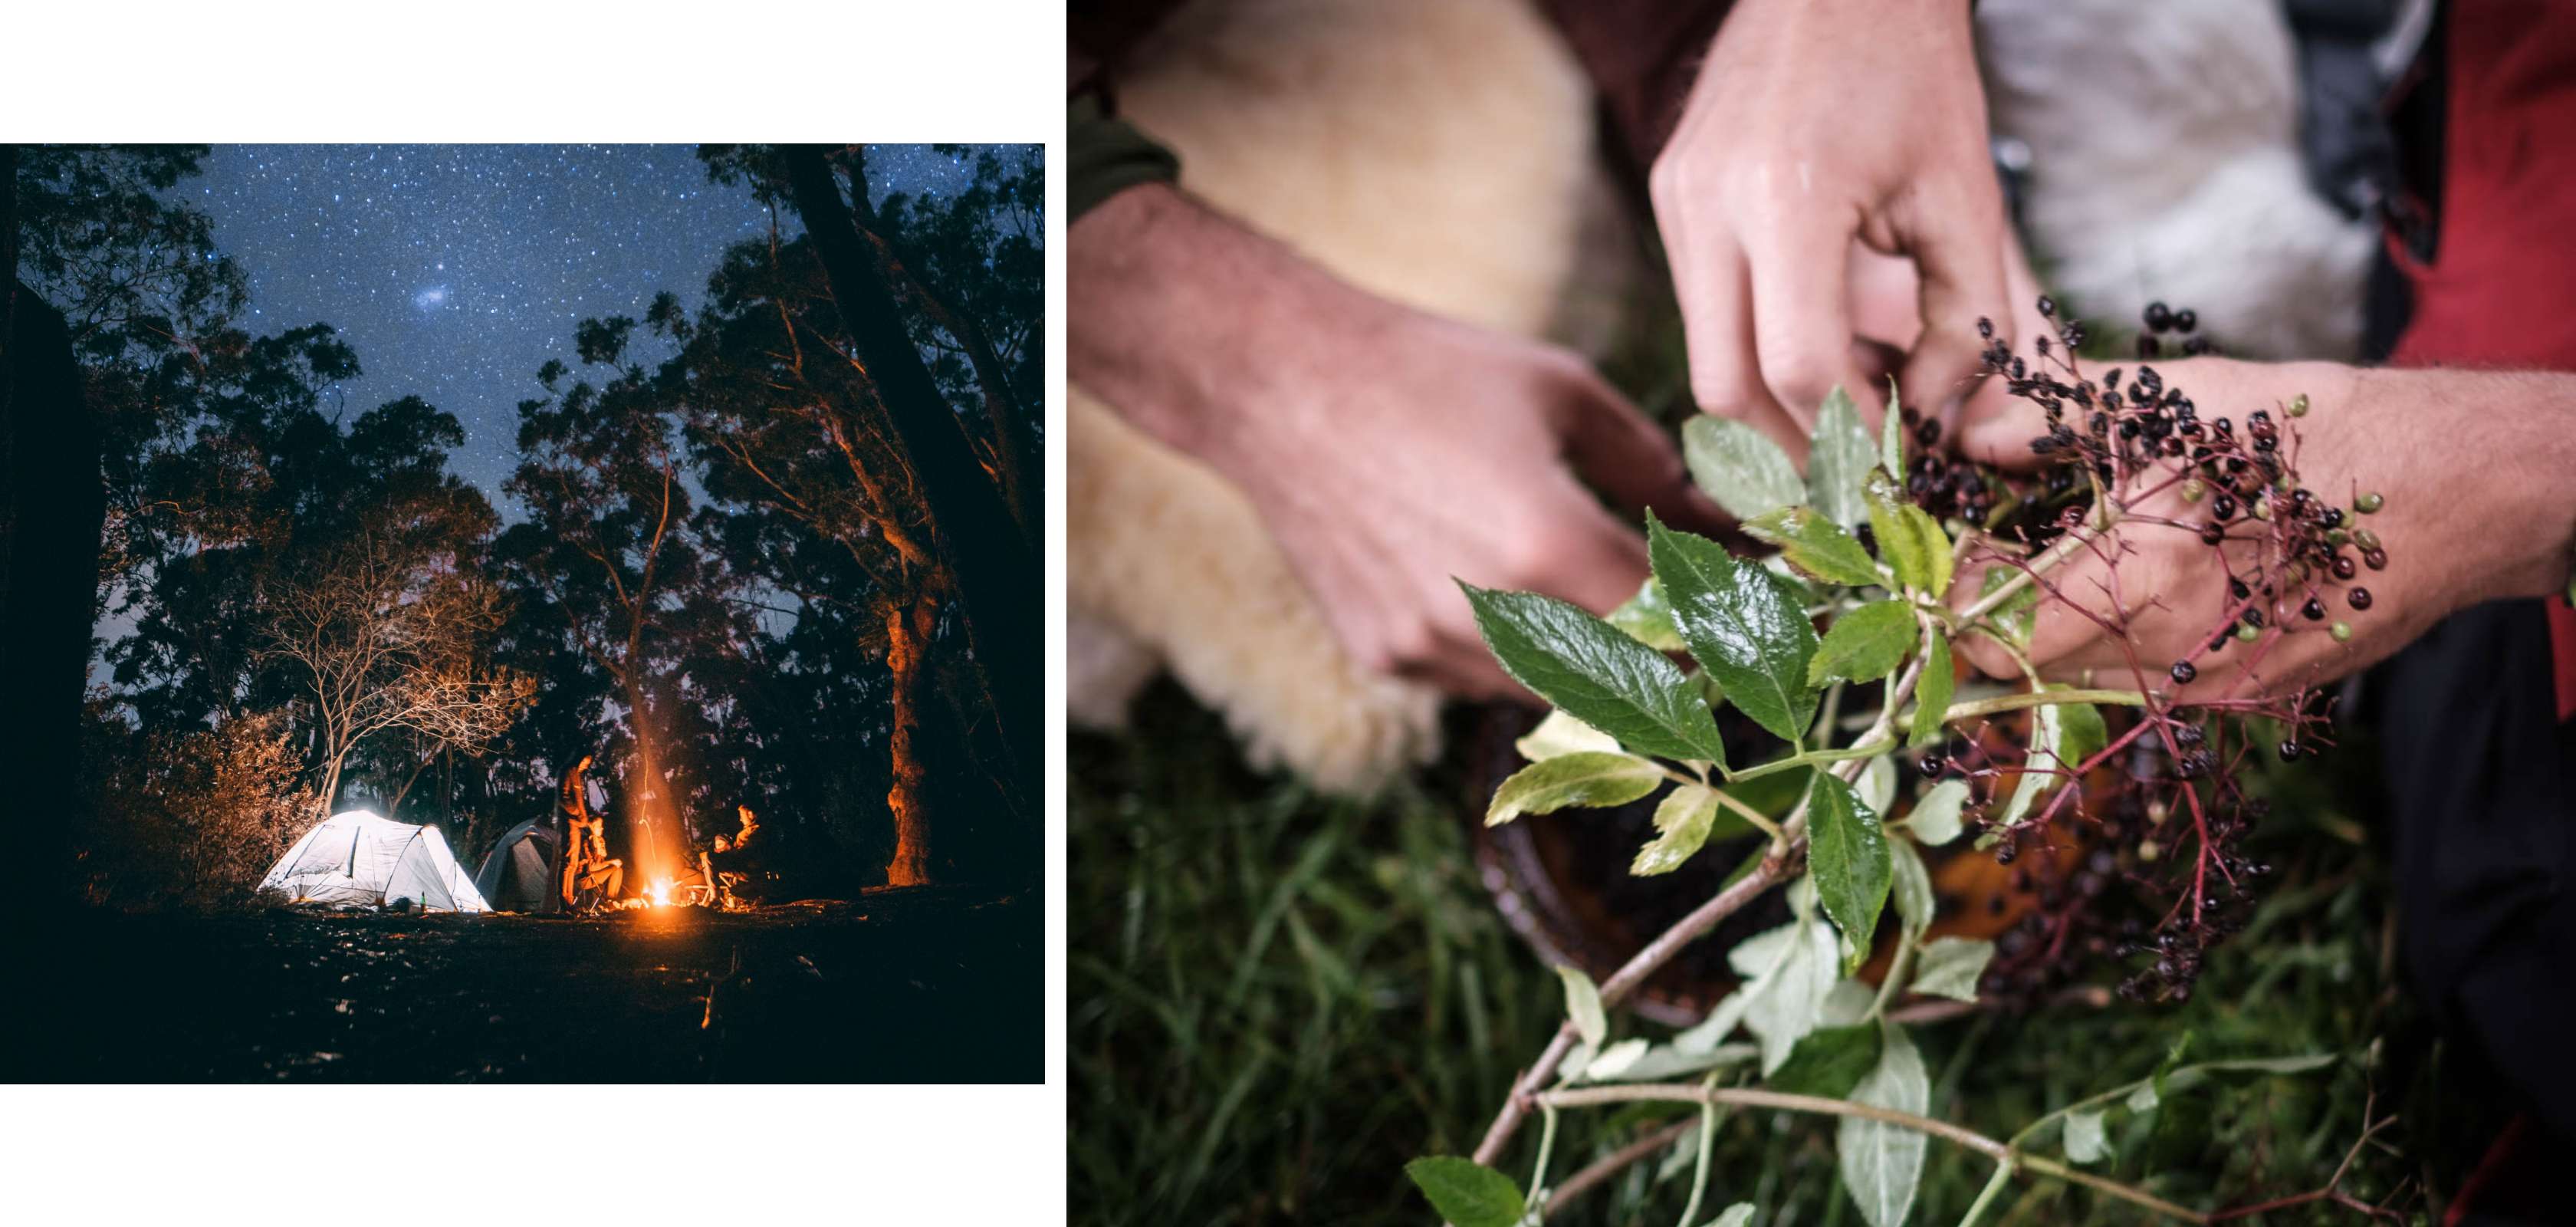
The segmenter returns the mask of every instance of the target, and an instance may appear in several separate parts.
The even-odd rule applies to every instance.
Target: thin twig
[[[1650,1156],[1676,1141],[1698,1122],[1697,1117],[1683,1117],[1662,1127],[1579,1170],[1556,1188],[1549,1201],[1550,1212],[1561,1210],[1567,1203],[1598,1186],[1630,1165]]]
[[[2135,1187],[2093,1175],[2037,1155],[2017,1153],[2007,1143],[1952,1123],[1870,1104],[1754,1088],[1702,1087],[1676,1083],[1587,1087],[1541,1093],[1537,1098],[1542,1105],[1560,1108],[1646,1101],[1728,1104],[1874,1120],[1938,1137],[2008,1165],[2076,1183],[2182,1221],[2203,1224],[2212,1221],[2209,1215],[2164,1200]]]

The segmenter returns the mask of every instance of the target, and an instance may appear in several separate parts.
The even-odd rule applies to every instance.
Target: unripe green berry
[[[2257,498],[2252,500],[2251,515],[2260,520],[2268,521],[2273,518],[2269,498]]]
[[[2376,533],[2367,528],[2359,528],[2352,534],[2352,540],[2365,551],[2381,549],[2381,543]]]
[[[2304,393],[2299,393],[2289,404],[2287,408],[2288,415],[2292,417],[2303,417],[2308,413],[2310,406],[2309,397]]]
[[[2350,543],[2352,539],[2351,534],[2346,530],[2339,528],[2328,531],[2326,538],[2330,546],[2338,549]]]
[[[2384,497],[2376,492],[2367,492],[2360,495],[2355,501],[2355,509],[2361,514],[2371,514],[2381,510],[2384,505]]]
[[[2239,625],[2236,631],[2236,636],[2240,642],[2252,643],[2259,637],[2261,632],[2259,627],[2252,625]]]
[[[2207,492],[2207,485],[2197,477],[2185,481],[2180,488],[2181,497],[2187,502],[2196,503],[2202,500]]]
[[[2352,629],[2349,623],[2342,621],[2334,621],[2330,627],[2330,635],[2338,642],[2348,642],[2352,635]]]

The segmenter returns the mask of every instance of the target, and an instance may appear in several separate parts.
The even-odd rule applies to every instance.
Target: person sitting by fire
[[[565,776],[560,803],[567,825],[561,895],[566,910],[579,910],[586,901],[594,908],[602,901],[615,899],[623,889],[623,859],[608,857],[603,820],[589,809],[584,773],[594,760],[587,754]]]
[[[730,836],[719,834],[714,841],[714,856],[709,860],[722,898],[730,902],[739,898],[746,903],[754,900],[743,896],[758,896],[759,890],[755,883],[758,877],[749,846],[760,828],[754,811],[746,805],[738,805],[739,829]]]

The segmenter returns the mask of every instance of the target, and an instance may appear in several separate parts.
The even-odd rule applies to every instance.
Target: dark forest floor
[[[847,902],[795,904],[740,915],[688,909],[619,912],[599,919],[269,911],[228,916],[103,916],[52,935],[47,947],[70,965],[21,988],[37,1009],[35,1032],[13,1047],[14,1081],[1034,1082],[1043,1080],[1044,919],[1037,897],[969,887],[877,889]]]

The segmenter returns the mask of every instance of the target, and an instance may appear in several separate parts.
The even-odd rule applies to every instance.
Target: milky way
[[[746,189],[712,184],[689,146],[217,146],[202,174],[177,190],[214,217],[218,246],[248,270],[252,294],[247,326],[256,333],[327,321],[355,348],[364,374],[332,391],[348,415],[411,393],[457,415],[469,437],[454,466],[499,501],[501,481],[513,467],[517,401],[540,395],[533,373],[550,357],[577,366],[571,340],[577,320],[619,314],[639,317],[656,292],[670,289],[693,310],[727,243],[767,233],[771,218]],[[966,185],[971,154],[952,157],[925,146],[871,146],[868,171],[877,191],[948,192]]]

